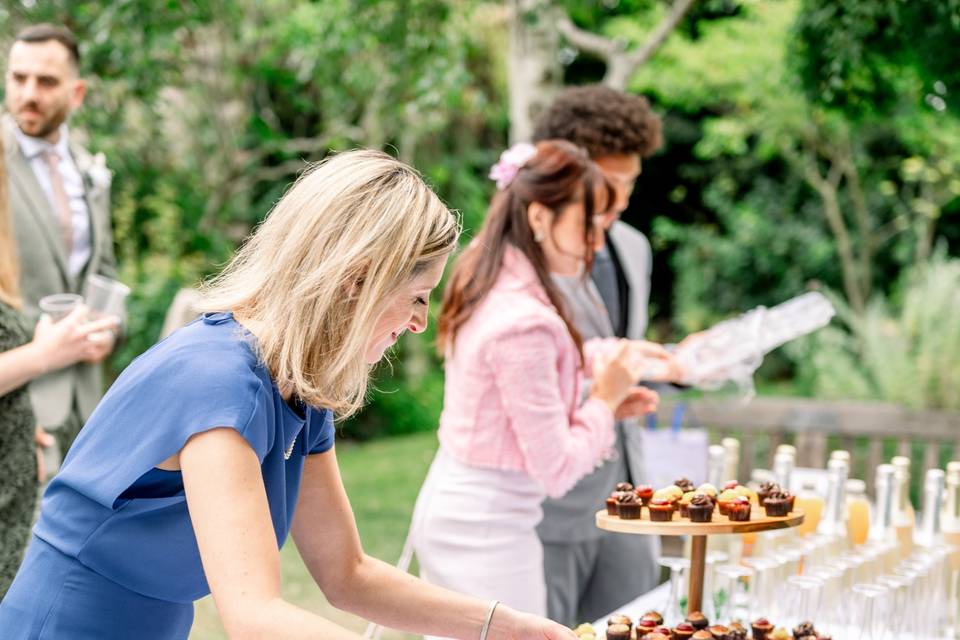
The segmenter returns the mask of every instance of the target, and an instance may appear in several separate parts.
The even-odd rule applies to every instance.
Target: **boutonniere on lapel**
[[[103,153],[99,152],[91,157],[91,160],[86,172],[91,186],[97,189],[109,189],[112,179],[112,172],[107,168],[106,159]]]

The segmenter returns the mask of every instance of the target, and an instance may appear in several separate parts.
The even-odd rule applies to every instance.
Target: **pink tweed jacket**
[[[444,408],[440,420],[439,438],[444,451],[465,465],[526,472],[550,497],[560,497],[611,454],[615,438],[613,414],[605,403],[594,398],[581,402],[583,378],[576,346],[555,307],[551,304],[529,261],[518,249],[508,247],[497,282],[467,322],[460,329],[446,355]],[[594,353],[609,346],[609,341],[590,341],[585,347],[588,368]]]

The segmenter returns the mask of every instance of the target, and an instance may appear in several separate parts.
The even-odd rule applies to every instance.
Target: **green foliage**
[[[816,395],[824,397],[891,401],[913,408],[960,409],[960,398],[956,391],[960,383],[960,279],[960,260],[948,259],[941,252],[926,263],[907,271],[895,298],[878,297],[872,301],[864,315],[855,314],[839,300],[835,301],[846,330],[833,325],[793,348],[803,363],[801,373]]]
[[[807,93],[814,102],[841,109],[854,116],[876,112],[889,113],[903,100],[902,89],[905,83],[915,79],[922,85],[922,92],[919,97],[911,92],[907,96],[919,99],[914,105],[942,111],[948,108],[960,115],[960,104],[955,97],[960,85],[960,73],[952,53],[960,49],[960,0],[804,0],[796,25],[794,42],[797,65]]]

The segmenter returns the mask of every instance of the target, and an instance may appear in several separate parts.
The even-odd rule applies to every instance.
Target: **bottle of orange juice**
[[[863,480],[851,479],[846,482],[846,497],[847,531],[851,545],[856,546],[866,542],[869,534],[870,520],[870,504],[866,496],[866,486]]]
[[[802,538],[816,531],[824,508],[825,502],[824,498],[815,491],[815,484],[809,482],[805,482],[796,497],[795,504],[797,508],[803,511],[804,515],[804,521],[798,528],[798,532]]]

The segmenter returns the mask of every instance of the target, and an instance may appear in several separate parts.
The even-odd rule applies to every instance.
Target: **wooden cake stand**
[[[795,527],[805,521],[803,512],[795,509],[785,517],[767,517],[763,509],[754,507],[749,522],[733,522],[715,512],[711,523],[694,523],[675,514],[674,519],[668,522],[653,522],[649,520],[649,514],[645,507],[641,519],[626,520],[607,514],[606,509],[596,513],[596,524],[598,528],[612,532],[642,535],[665,535],[670,536],[691,535],[692,541],[688,599],[687,612],[702,611],[702,599],[705,568],[707,536],[718,534],[739,534]]]

